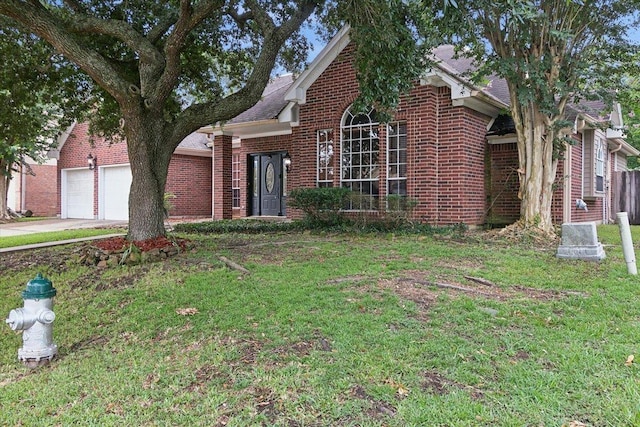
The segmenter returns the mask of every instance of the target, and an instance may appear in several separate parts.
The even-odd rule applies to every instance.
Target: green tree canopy
[[[640,76],[637,74],[628,76],[625,80],[625,87],[620,91],[619,95],[623,116],[624,123],[626,127],[627,142],[636,148],[640,150]],[[637,157],[628,159],[628,167],[631,169],[637,169],[640,165]],[[636,59],[638,62],[640,59]]]
[[[78,101],[79,89],[68,95],[64,86],[77,87],[77,81],[71,78],[73,74],[68,63],[46,43],[25,31],[21,31],[4,18],[0,17],[0,56],[3,60],[0,64],[0,218],[7,218],[7,191],[12,172],[27,156],[37,161],[42,160],[48,149],[52,147],[61,128],[69,123],[70,117],[79,113],[84,104]]]

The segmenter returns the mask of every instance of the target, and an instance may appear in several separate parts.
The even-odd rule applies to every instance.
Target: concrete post
[[[637,269],[630,228],[627,212],[620,212],[616,214],[620,232],[624,257],[627,265],[628,273],[632,275],[637,275]]]

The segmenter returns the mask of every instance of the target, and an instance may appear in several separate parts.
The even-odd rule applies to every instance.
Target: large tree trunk
[[[165,216],[164,201],[164,195],[169,163],[175,146],[167,141],[162,120],[153,120],[143,116],[137,119],[127,120],[126,131],[128,152],[132,175],[132,183],[129,195],[129,227],[128,240],[139,241],[165,236],[166,232],[164,225]]]
[[[522,104],[512,98],[512,114],[516,128],[518,142],[519,164],[518,170],[520,179],[519,196],[521,200],[520,223],[524,228],[536,228],[546,233],[553,233],[552,210],[553,189],[557,168],[557,160],[553,157],[555,133],[550,118],[540,111],[534,103]]]
[[[6,219],[10,219],[7,202],[8,194],[8,190],[10,178],[10,173],[11,165],[7,163],[4,159],[0,159],[0,219],[4,220]]]

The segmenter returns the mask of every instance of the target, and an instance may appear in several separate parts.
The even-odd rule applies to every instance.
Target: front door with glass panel
[[[275,216],[284,215],[283,182],[282,153],[271,153],[267,154],[251,154],[249,160],[251,175],[250,179],[251,209],[252,216]]]

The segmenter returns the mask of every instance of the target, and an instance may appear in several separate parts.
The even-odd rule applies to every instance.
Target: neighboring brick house
[[[277,216],[300,217],[300,212],[286,207],[287,192],[294,188],[344,186],[362,196],[348,210],[374,212],[385,207],[386,198],[393,195],[408,196],[417,201],[414,218],[436,225],[463,223],[473,226],[512,223],[519,217],[517,148],[512,128],[500,113],[508,108],[509,96],[505,82],[496,78],[483,88],[474,86],[461,76],[472,65],[468,59],[455,59],[451,45],[436,49],[433,54],[442,61],[423,75],[408,95],[403,97],[392,122],[385,125],[378,123],[375,111],[356,115],[349,109],[358,92],[351,56],[352,50],[347,29],[343,29],[296,80],[287,75],[277,78],[266,89],[260,102],[246,112],[222,125],[206,127],[200,131],[214,136],[214,218],[235,218],[251,216]],[[626,156],[640,153],[624,141],[621,130],[600,131],[595,125],[599,118],[583,113],[575,113],[575,145],[571,146],[559,166],[553,213],[554,222],[589,221],[608,222],[612,217],[609,184],[612,171],[626,168]],[[622,123],[618,108],[610,118],[615,129],[621,129]],[[586,201],[588,211],[575,208],[576,198]],[[291,159],[290,169],[284,165]]]
[[[128,197],[131,180],[131,174],[125,142],[111,144],[100,138],[94,138],[91,142],[88,132],[88,123],[79,123],[72,126],[61,138],[55,155],[57,159],[57,173],[51,199],[56,200],[57,214],[64,218],[128,219]],[[211,217],[212,207],[212,178],[211,153],[206,135],[195,133],[184,139],[174,153],[170,163],[167,181],[166,192],[172,194],[170,216],[191,217]],[[88,164],[88,156],[95,159],[95,167],[90,168]]]
[[[55,196],[56,192],[56,181],[57,169],[55,159],[49,159],[45,162],[41,164],[32,159],[28,158],[25,161],[14,174],[9,186],[7,197],[7,206],[15,211],[24,213],[29,211],[35,216],[50,217],[56,215],[58,210]]]

